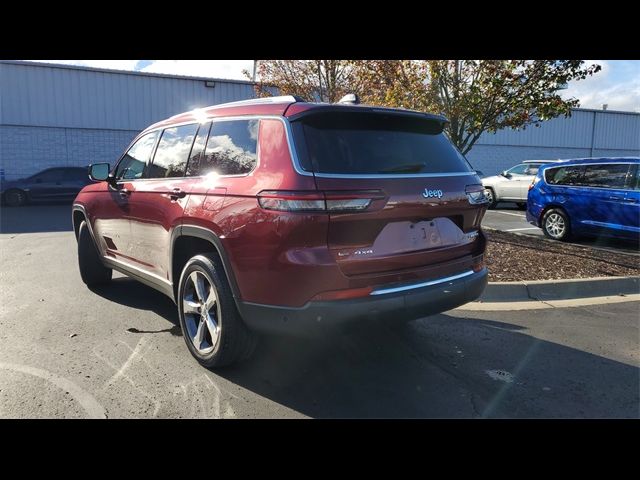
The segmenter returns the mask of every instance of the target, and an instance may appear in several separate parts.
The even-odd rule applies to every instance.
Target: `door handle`
[[[623,198],[618,196],[610,196],[609,199],[612,200],[623,200]]]
[[[186,196],[186,192],[182,190],[179,188],[174,188],[172,191],[171,195],[170,193],[170,197],[172,200],[176,200],[179,198],[183,198]]]

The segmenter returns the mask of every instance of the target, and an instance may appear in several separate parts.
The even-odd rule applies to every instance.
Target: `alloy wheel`
[[[548,233],[554,238],[562,238],[565,232],[566,228],[565,222],[562,216],[557,213],[551,213],[547,218],[545,222],[545,227]]]
[[[213,351],[220,338],[220,323],[221,315],[217,292],[211,280],[203,273],[199,271],[193,271],[186,280],[182,298],[182,303],[186,332],[191,342],[200,355],[207,355]]]

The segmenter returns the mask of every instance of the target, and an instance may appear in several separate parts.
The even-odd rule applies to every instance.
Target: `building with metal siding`
[[[486,174],[494,174],[510,167],[523,160],[532,159],[548,159],[613,156],[640,156],[640,113],[620,112],[604,110],[574,109],[570,118],[559,117],[542,123],[540,127],[530,126],[523,130],[502,130],[494,134],[486,133],[482,135],[467,157],[474,166]]]
[[[149,125],[177,113],[201,107],[254,97],[252,82],[123,71],[17,61],[0,61],[0,171],[6,179],[19,178],[53,166],[83,166],[90,163],[115,161],[137,133]]]
[[[16,61],[0,61],[0,174],[9,179],[22,177],[52,166],[79,166],[97,162],[114,162],[138,132],[152,123],[190,109],[254,97],[252,82],[90,68]],[[591,156],[640,156],[640,113],[576,109],[570,118],[557,118],[520,131],[504,130],[493,134],[485,133],[467,156],[470,162],[486,174],[494,174],[526,159],[549,159]]]

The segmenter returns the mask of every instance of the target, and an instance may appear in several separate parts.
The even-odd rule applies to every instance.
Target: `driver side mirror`
[[[96,163],[98,164],[93,164],[89,166],[89,178],[94,181],[105,181],[109,179],[110,165],[109,163]]]
[[[507,171],[503,171],[502,173],[501,171],[501,175],[509,179],[512,177],[512,174],[508,173]]]

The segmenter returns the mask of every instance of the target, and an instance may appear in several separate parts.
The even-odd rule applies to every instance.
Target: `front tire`
[[[566,241],[570,239],[571,235],[571,227],[569,217],[562,209],[556,208],[552,208],[545,213],[542,220],[542,228],[543,232],[547,237],[555,240]]]
[[[208,253],[195,256],[188,261],[183,270],[180,279],[177,299],[181,329],[189,351],[200,364],[208,368],[227,366],[247,358],[252,354],[256,344],[256,338],[243,322],[237,309],[229,284],[219,259],[213,254]]]
[[[25,192],[17,189],[6,191],[5,196],[5,202],[7,206],[13,207],[17,207],[25,205],[27,201],[27,196]]]
[[[496,206],[498,202],[497,202],[495,193],[493,189],[489,187],[485,189],[485,195],[488,200],[487,208],[490,209],[494,209]]]
[[[104,266],[100,258],[97,248],[86,223],[86,221],[82,221],[79,228],[78,239],[78,261],[81,277],[84,283],[90,287],[106,283],[110,281],[112,277],[112,270]]]

